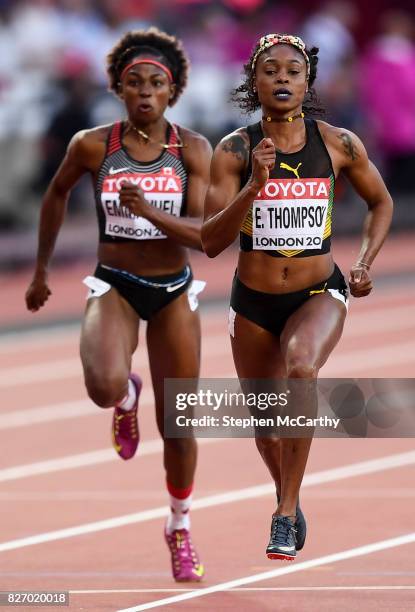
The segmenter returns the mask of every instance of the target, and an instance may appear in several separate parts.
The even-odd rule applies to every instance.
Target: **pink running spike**
[[[202,580],[204,575],[204,568],[199,559],[198,555],[193,546],[189,531],[185,529],[173,530],[169,536],[165,530],[165,538],[171,553],[172,559],[172,570],[174,579],[178,582],[198,582]]]
[[[112,435],[113,447],[122,459],[127,460],[133,457],[137,449],[139,441],[139,433],[137,415],[138,405],[138,401],[142,386],[142,381],[140,377],[134,374],[130,374],[130,378],[135,386],[136,390],[136,401],[133,408],[126,411],[121,408],[116,406],[114,410],[112,425]]]

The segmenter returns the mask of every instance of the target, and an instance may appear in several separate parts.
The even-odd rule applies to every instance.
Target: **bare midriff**
[[[98,259],[100,263],[114,268],[128,271],[135,275],[152,276],[173,274],[182,270],[188,262],[188,253],[186,248],[176,243],[176,241],[167,238],[158,240],[147,240],[130,242],[100,243],[98,249]]]
[[[240,251],[238,265],[238,278],[246,285],[252,289],[268,293],[290,293],[304,289],[327,279],[333,271],[334,263],[330,253],[302,258],[273,257],[261,252],[255,251],[246,252]]]

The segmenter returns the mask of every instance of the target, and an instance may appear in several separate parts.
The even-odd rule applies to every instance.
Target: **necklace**
[[[297,144],[296,149],[295,151],[284,151],[280,149],[279,149],[274,145],[275,149],[277,153],[288,154],[295,153],[302,149],[303,148],[307,141],[306,130],[305,131],[305,137],[303,142],[303,138],[301,142]],[[270,138],[272,139],[270,135],[267,135],[265,128],[265,124],[261,129],[262,133],[265,138]],[[296,117],[295,116],[291,119],[297,118],[300,118],[300,114]],[[286,122],[290,119],[285,119]]]
[[[146,144],[151,143],[157,144],[164,149],[174,148],[183,148],[187,146],[183,143],[181,138],[175,125],[174,124],[170,124],[173,131],[176,136],[178,142],[170,144],[168,143],[164,143],[158,142],[154,140],[147,134],[142,130],[136,127],[133,123],[129,121],[128,124],[138,135],[144,139]]]
[[[270,116],[263,116],[262,119],[268,122],[276,122],[281,123],[286,122],[290,122],[290,123],[299,118],[303,119],[305,116],[303,112],[302,112],[298,114],[287,118],[273,118]]]

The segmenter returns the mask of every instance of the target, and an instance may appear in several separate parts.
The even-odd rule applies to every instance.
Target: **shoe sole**
[[[272,560],[283,560],[292,561],[296,558],[295,554],[294,556],[292,556],[282,553],[267,553],[267,557]]]
[[[204,576],[200,577],[190,578],[174,578],[175,581],[179,583],[185,583],[200,582],[203,580]]]

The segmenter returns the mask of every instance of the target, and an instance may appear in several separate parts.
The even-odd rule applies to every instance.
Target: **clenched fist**
[[[252,153],[252,168],[251,181],[259,190],[265,185],[269,178],[269,171],[275,166],[276,154],[274,143],[270,138],[263,138],[253,150]]]
[[[38,311],[45,303],[48,299],[51,294],[50,290],[47,283],[47,278],[46,274],[35,275],[25,294],[25,298],[27,309],[33,312]]]
[[[373,287],[369,272],[365,267],[355,264],[351,269],[349,277],[349,283],[351,295],[355,297],[363,297],[368,295],[371,291]]]

